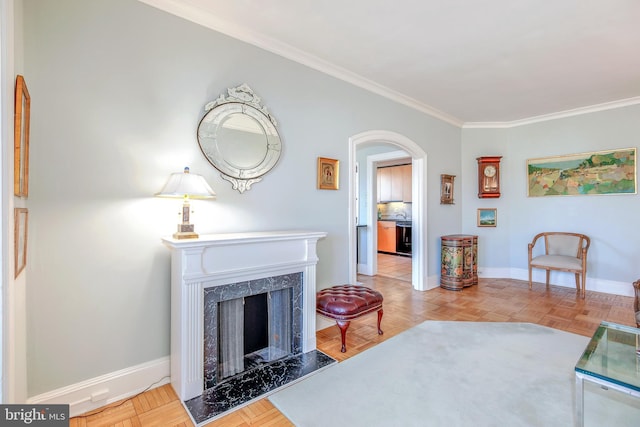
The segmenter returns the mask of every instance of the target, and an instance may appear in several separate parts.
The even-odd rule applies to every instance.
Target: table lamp
[[[172,235],[176,239],[185,239],[198,238],[198,234],[194,232],[194,224],[190,224],[190,208],[189,199],[196,199],[215,198],[216,194],[201,175],[191,174],[188,167],[185,167],[183,173],[175,173],[171,174],[167,182],[159,193],[155,193],[157,197],[183,198],[182,214],[182,222],[177,225],[177,232]]]

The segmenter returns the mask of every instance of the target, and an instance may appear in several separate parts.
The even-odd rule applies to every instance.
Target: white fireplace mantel
[[[196,239],[182,240],[167,238],[161,239],[171,250],[171,382],[178,396],[184,401],[202,394],[204,386],[203,337],[203,297],[205,288],[298,272],[303,272],[303,310],[302,351],[307,352],[316,349],[315,324],[316,266],[318,259],[316,252],[317,241],[326,236],[326,232],[292,231],[266,232],[203,235]]]

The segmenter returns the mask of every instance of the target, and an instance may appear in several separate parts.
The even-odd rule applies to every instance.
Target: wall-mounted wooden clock
[[[478,164],[478,184],[479,188],[478,193],[478,198],[496,198],[500,197],[500,161],[503,156],[486,156],[477,158]]]

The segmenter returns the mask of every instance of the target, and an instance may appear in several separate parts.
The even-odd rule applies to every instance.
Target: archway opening
[[[357,149],[376,144],[389,144],[407,153],[412,158],[412,217],[413,221],[412,234],[412,278],[411,283],[415,290],[427,290],[427,273],[426,194],[426,152],[412,140],[400,134],[388,131],[375,130],[365,132],[352,136],[349,140],[349,222],[349,248],[350,260],[349,267],[351,284],[357,282],[357,241],[358,237],[356,219],[357,206],[356,201],[358,189],[355,176]],[[376,203],[369,203],[367,211],[360,213],[367,225],[364,235],[366,242],[367,260],[373,263],[371,274],[375,274],[377,267],[375,263],[377,242],[377,218]],[[377,191],[375,172],[367,168],[367,197],[373,198],[374,202]]]

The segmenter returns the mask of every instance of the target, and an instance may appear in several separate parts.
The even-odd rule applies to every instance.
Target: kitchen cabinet
[[[394,253],[396,252],[396,221],[386,221],[378,221],[378,251]]]
[[[411,165],[403,165],[399,166],[386,167],[377,169],[378,195],[377,201],[380,203],[389,202],[411,202],[411,180],[412,176],[411,169]]]
[[[402,201],[406,203],[412,202],[412,165],[405,165],[401,166],[400,165],[402,184]]]
[[[391,175],[391,201],[403,201],[403,178],[402,173],[401,166],[397,166],[395,167],[390,167]]]
[[[391,168],[387,167],[383,168],[377,168],[378,188],[378,202],[387,202],[392,201],[392,191],[391,189],[392,185],[392,181]]]

